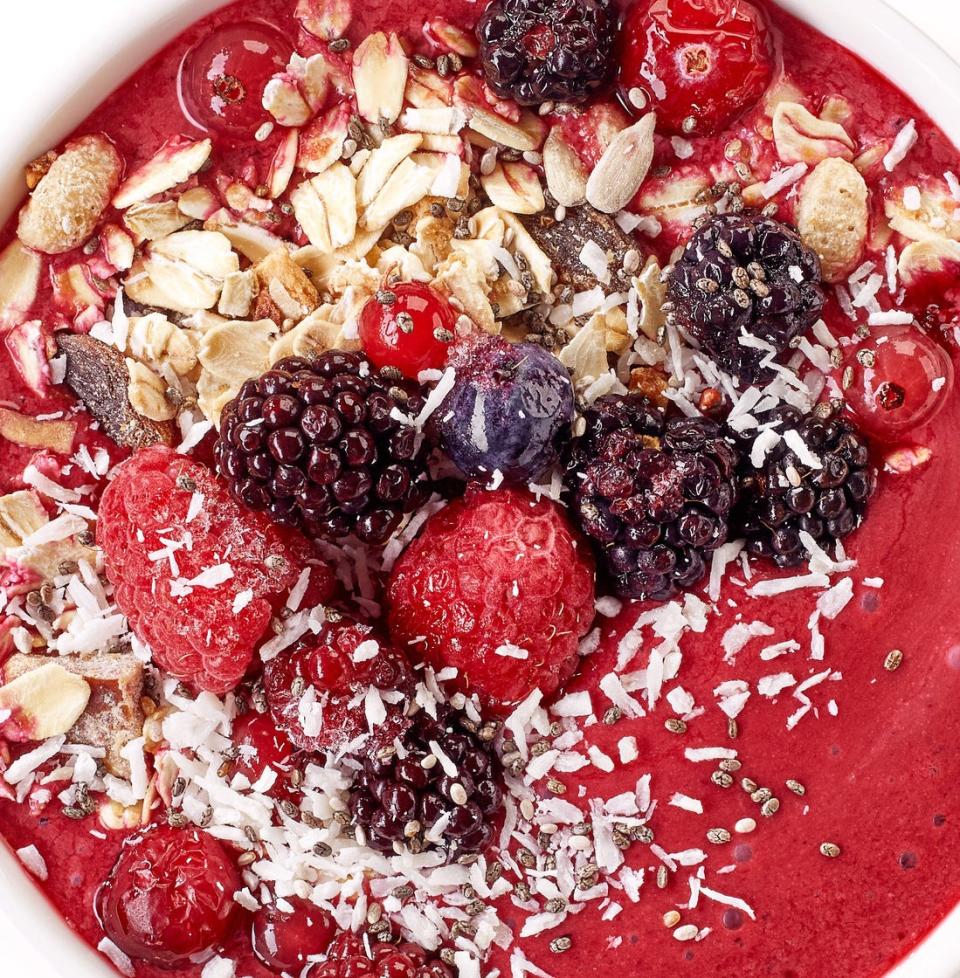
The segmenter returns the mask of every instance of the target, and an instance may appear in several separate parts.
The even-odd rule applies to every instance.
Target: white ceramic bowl
[[[21,166],[62,138],[137,67],[193,21],[222,5],[223,0],[155,0],[131,5],[128,0],[97,0],[83,26],[84,33],[71,48],[70,61],[56,66],[40,60],[36,79],[16,92],[17,103],[4,105],[4,137],[0,142],[0,215],[5,219],[22,195]],[[960,146],[960,68],[934,42],[880,0],[779,0],[781,5],[876,66],[927,111],[956,145]],[[77,978],[111,978],[113,971],[97,953],[75,937],[30,881],[16,858],[0,843],[0,905],[22,945],[3,948],[4,962],[27,966],[42,955],[53,974],[69,974]],[[887,978],[960,978],[960,909],[959,905]]]

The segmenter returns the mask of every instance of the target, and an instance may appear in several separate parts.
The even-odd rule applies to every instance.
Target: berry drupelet
[[[488,84],[497,95],[513,99],[521,105],[536,105],[551,101],[574,103],[583,101],[610,81],[615,62],[610,53],[616,37],[618,17],[616,5],[610,0],[491,0],[476,27],[482,62]]]
[[[860,525],[877,481],[865,439],[850,420],[803,414],[793,407],[782,407],[757,419],[781,436],[758,468],[745,456],[739,479],[741,497],[735,515],[737,533],[746,537],[749,552],[770,558],[780,567],[798,566],[809,555],[800,535],[807,532],[819,546],[827,546],[849,535]]]
[[[668,320],[687,331],[723,369],[749,384],[764,372],[763,358],[777,356],[818,321],[824,304],[819,257],[803,244],[796,230],[781,222],[755,214],[730,214],[709,217],[699,225],[668,277]],[[756,343],[744,345],[744,334]]]
[[[405,513],[417,508],[430,495],[424,465],[425,450],[415,429],[395,418],[398,411],[415,417],[426,403],[421,388],[414,382],[391,379],[376,370],[362,354],[329,351],[315,359],[287,358],[256,379],[247,381],[223,412],[216,456],[218,472],[227,480],[234,498],[252,509],[266,511],[276,523],[301,527],[311,536],[335,540],[353,533],[367,544],[383,544],[399,526]]]
[[[448,705],[438,705],[436,718],[421,708],[401,739],[403,752],[390,748],[377,754],[368,753],[357,776],[351,799],[351,815],[364,831],[368,845],[390,855],[406,846],[417,853],[429,848],[443,848],[451,858],[462,859],[482,852],[493,838],[493,821],[503,804],[500,765],[485,734],[496,732],[492,725],[480,729],[461,712]]]
[[[586,433],[574,443],[565,480],[573,498],[572,509],[584,532],[593,540],[618,594],[624,598],[666,600],[679,589],[693,586],[706,572],[706,555],[727,541],[728,518],[735,499],[736,450],[724,438],[718,425],[706,419],[669,419],[646,398],[636,395],[604,395],[585,412]]]
[[[331,942],[326,952],[305,974],[305,978],[452,978],[451,970],[440,960],[432,957],[420,946],[409,943],[394,943],[382,938],[342,930]]]

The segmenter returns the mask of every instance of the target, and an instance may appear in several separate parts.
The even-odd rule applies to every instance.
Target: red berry
[[[369,690],[412,692],[413,680],[409,664],[403,655],[384,641],[379,640],[370,626],[356,623],[327,624],[319,635],[305,640],[267,665],[264,676],[265,690],[275,722],[299,748],[312,751],[336,751],[365,733],[373,733],[373,744],[390,744],[408,725],[401,705],[385,703],[386,720],[371,731],[365,699]]]
[[[338,929],[330,913],[296,897],[286,897],[280,902],[283,909],[275,903],[263,907],[254,914],[251,940],[254,953],[261,962],[275,972],[299,974],[307,963],[308,956],[325,954]]]
[[[259,127],[271,118],[262,105],[264,88],[273,75],[284,70],[294,48],[280,31],[265,22],[243,21],[238,23],[227,23],[213,30],[188,51],[181,64],[178,85],[181,106],[190,120],[201,129],[210,130],[230,138],[252,140]]]
[[[393,366],[410,379],[416,380],[422,370],[443,368],[456,326],[456,316],[446,299],[428,285],[412,282],[393,286],[387,291],[395,296],[395,301],[385,303],[381,296],[370,299],[362,309],[359,320],[359,336],[364,349],[371,361],[378,367]]]
[[[853,382],[844,394],[864,430],[879,440],[894,441],[914,429],[930,421],[944,406],[952,388],[954,376],[953,365],[946,351],[917,327],[892,327],[873,330],[868,343],[856,348],[856,354],[848,358],[853,370]]]
[[[621,88],[626,105],[632,105],[627,93],[637,87],[645,94],[648,105],[657,112],[660,131],[708,136],[718,132],[751,107],[762,96],[772,77],[774,54],[772,36],[764,13],[747,0],[653,0],[636,5],[627,17],[621,36]]]
[[[440,961],[435,959],[428,961],[426,952],[420,946],[407,943],[397,944],[369,941],[369,947],[360,934],[345,931],[337,934],[330,943],[326,953],[326,960],[309,971],[308,978],[410,978],[451,978],[451,971]]]
[[[142,450],[116,468],[115,477],[102,496],[96,535],[105,557],[107,577],[115,586],[115,601],[137,635],[152,647],[155,662],[170,674],[198,688],[221,694],[234,688],[247,672],[255,650],[309,562],[311,569],[309,588],[302,605],[309,607],[330,598],[334,589],[332,572],[316,558],[309,543],[291,531],[281,531],[263,514],[250,512],[236,503],[208,469],[163,446]]]
[[[226,939],[237,908],[232,896],[243,886],[236,868],[219,841],[193,828],[180,830],[161,825],[132,837],[126,842],[111,873],[96,895],[96,911],[107,937],[131,958],[144,960],[165,969],[185,966]]]
[[[244,715],[234,725],[232,738],[238,754],[234,764],[234,772],[243,775],[254,785],[269,767],[278,774],[277,784],[285,784],[293,765],[292,761],[294,749],[288,738],[278,730],[271,715],[252,712]]]
[[[485,491],[475,487],[432,517],[395,566],[388,588],[390,631],[398,647],[410,647],[436,668],[456,666],[461,689],[476,693],[493,709],[506,711],[538,687],[547,697],[569,678],[576,666],[579,639],[588,631],[594,616],[594,566],[588,546],[577,536],[561,507],[548,500],[537,501],[526,490]]]

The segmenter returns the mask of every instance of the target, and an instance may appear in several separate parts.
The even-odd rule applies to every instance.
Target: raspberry
[[[365,352],[378,368],[393,367],[409,379],[416,380],[421,371],[441,368],[445,364],[449,347],[455,335],[456,317],[450,304],[433,289],[421,283],[402,283],[379,292],[364,305],[359,318],[359,336]]]
[[[278,973],[300,974],[308,963],[308,959],[326,953],[337,932],[337,927],[329,913],[296,896],[283,898],[283,909],[275,903],[266,904],[254,914],[251,941],[254,954],[265,966]]]
[[[366,705],[368,690],[412,694],[414,684],[409,664],[402,654],[385,642],[380,641],[369,625],[343,622],[326,624],[320,634],[306,640],[266,665],[264,676],[264,685],[274,720],[298,748],[311,751],[338,751],[368,732],[375,734],[364,750],[391,743],[409,726],[401,705],[384,702],[387,717],[371,732]]]
[[[235,722],[232,734],[232,740],[238,752],[233,765],[233,772],[245,776],[251,784],[256,783],[269,768],[278,775],[275,784],[283,789],[288,787],[290,774],[294,767],[294,748],[284,733],[278,730],[270,715],[251,712],[244,715]]]
[[[588,631],[594,616],[594,566],[588,547],[576,534],[561,507],[548,500],[536,501],[528,491],[516,489],[485,491],[472,485],[463,497],[431,517],[395,566],[388,586],[389,622],[392,638],[401,647],[410,648],[436,668],[456,667],[461,690],[476,693],[495,712],[507,711],[538,687],[548,697],[571,676],[576,667],[579,639]]]
[[[654,0],[633,6],[621,32],[621,69],[620,84],[626,106],[633,104],[627,93],[638,87],[657,114],[658,129],[676,134],[714,135],[756,103],[771,82],[774,54],[773,39],[764,13],[747,0]]]
[[[128,956],[165,968],[185,967],[222,942],[228,935],[237,907],[232,896],[243,886],[238,871],[220,843],[212,837],[193,828],[180,830],[158,825],[128,839],[110,874],[96,895],[96,912],[107,937]]]
[[[310,971],[310,978],[406,978],[451,978],[451,971],[439,960],[429,959],[425,951],[417,945],[406,943],[395,944],[383,941],[366,940],[356,933],[342,932],[330,943],[325,960]]]
[[[97,536],[105,556],[107,576],[115,588],[115,601],[137,635],[152,647],[155,662],[173,676],[203,690],[221,694],[233,689],[245,675],[256,648],[306,565],[311,565],[310,587],[305,602],[317,604],[333,594],[333,577],[328,568],[314,557],[309,543],[292,533],[276,529],[265,516],[242,509],[206,468],[165,447],[143,449],[119,466],[100,503]]]

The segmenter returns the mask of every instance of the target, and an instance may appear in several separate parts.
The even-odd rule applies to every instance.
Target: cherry
[[[765,15],[748,0],[652,0],[636,5],[627,16],[621,35],[621,92],[626,107],[636,109],[628,94],[635,87],[645,95],[647,104],[657,112],[659,130],[676,134],[713,135],[757,102],[771,81],[774,55],[772,37]]]
[[[863,428],[878,440],[894,441],[908,432],[930,421],[943,407],[952,387],[954,376],[953,365],[946,351],[917,327],[900,326],[873,330],[868,344],[858,347],[848,361],[853,370],[853,382],[844,394]]]
[[[269,766],[279,774],[278,781],[285,781],[292,767],[293,746],[285,735],[279,731],[270,715],[252,712],[244,715],[234,724],[233,743],[239,750],[234,766],[235,772],[246,776],[252,784],[257,782]]]
[[[182,110],[192,124],[205,131],[211,130],[236,141],[251,140],[259,127],[271,118],[262,105],[263,91],[270,78],[285,68],[294,49],[283,33],[268,23],[256,21],[223,24],[204,37],[186,53],[180,66],[178,81],[178,93]]]
[[[282,900],[285,910],[273,904],[263,907],[254,915],[251,940],[254,953],[261,962],[273,971],[299,974],[307,962],[308,956],[324,954],[337,932],[337,926],[329,913],[302,899],[295,897],[287,897]]]
[[[228,934],[237,907],[232,896],[243,886],[236,867],[218,840],[194,828],[176,829],[161,824],[130,837],[126,842],[109,876],[96,895],[96,912],[107,937],[129,957],[144,960],[165,969],[185,966],[223,941]]]
[[[445,363],[450,344],[455,336],[456,317],[450,304],[435,290],[421,283],[402,283],[380,292],[363,306],[359,321],[359,334],[364,349],[371,361],[378,367],[394,367],[407,377],[414,380],[422,370],[441,368]]]

